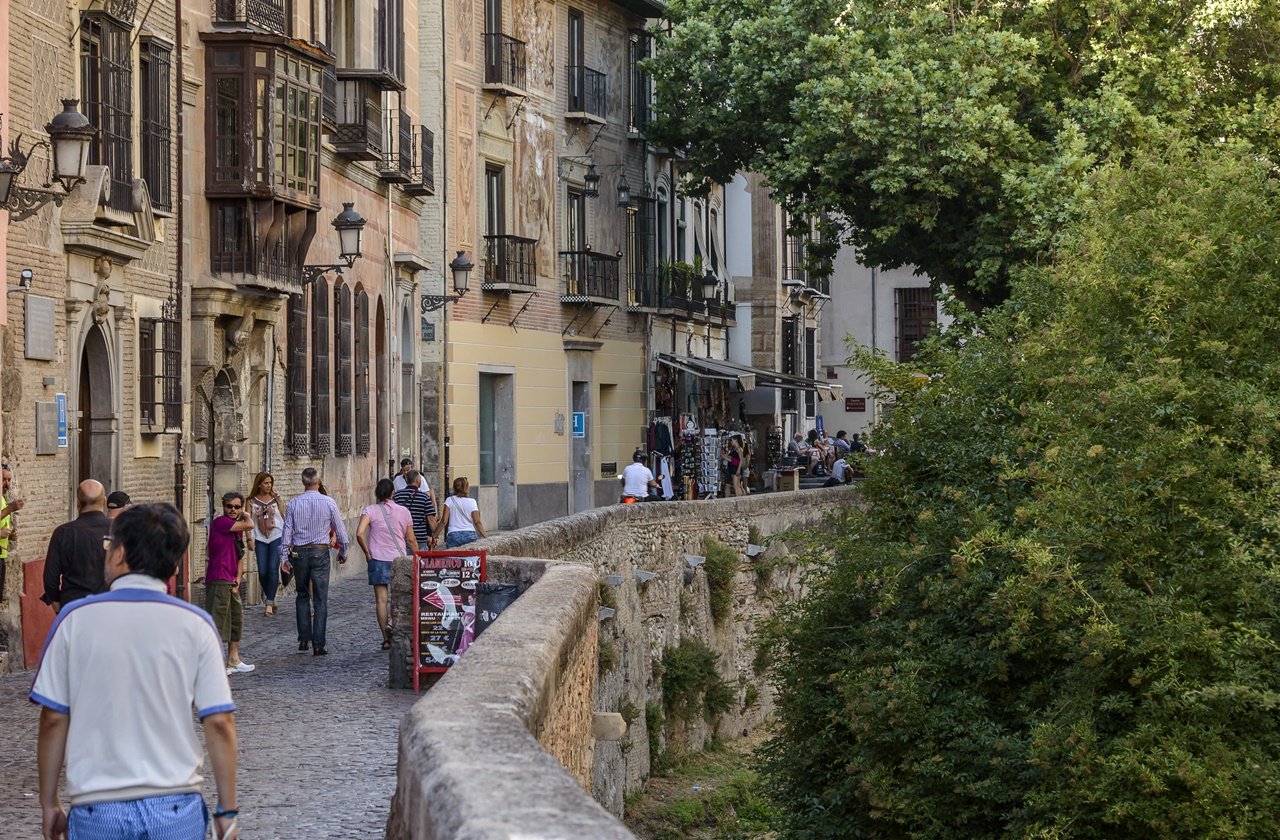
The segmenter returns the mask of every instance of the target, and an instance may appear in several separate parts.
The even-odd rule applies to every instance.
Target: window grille
[[[781,372],[785,374],[794,375],[798,373],[797,366],[798,328],[799,316],[792,316],[782,317],[781,323],[780,352]],[[796,389],[782,389],[782,412],[796,412],[798,406]]]
[[[328,285],[324,278],[317,278],[312,285],[312,330],[315,340],[311,371],[312,375],[311,450],[313,455],[320,456],[328,455],[331,451],[330,402],[330,376],[329,353],[330,327]]]
[[[351,288],[345,282],[337,281],[334,291],[334,351],[336,356],[334,390],[336,409],[335,415],[336,454],[342,456],[351,455],[353,450],[353,439],[352,324],[352,297]]]
[[[918,345],[929,333],[937,321],[937,302],[930,288],[926,287],[895,289],[895,317],[897,322],[896,361],[908,361],[915,355]]]
[[[83,12],[80,31],[81,89],[85,114],[97,131],[90,149],[89,163],[108,167],[111,179],[109,207],[125,212],[132,212],[132,110],[131,28],[102,11]]]
[[[306,297],[301,292],[289,295],[287,307],[287,343],[288,349],[286,423],[286,438],[294,456],[306,456],[310,452],[308,374],[308,315]]]
[[[140,123],[142,134],[146,141],[139,146],[143,177],[147,184],[153,206],[158,210],[172,211],[171,152],[171,50],[155,40],[143,38],[140,49],[140,100],[141,110]]]
[[[180,305],[172,293],[162,307],[162,371],[161,375],[162,385],[163,423],[166,432],[181,432],[183,408],[182,388],[183,376]]]
[[[138,403],[139,425],[145,431],[153,431],[158,419],[156,393],[156,337],[158,322],[153,318],[139,318],[138,325],[137,371],[138,375]]]
[[[653,40],[650,34],[641,30],[630,30],[629,35],[629,77],[628,81],[629,93],[628,131],[641,134],[647,130],[651,116],[652,100],[653,95],[651,77],[641,66],[641,62],[651,57]]]
[[[809,379],[814,379],[816,374],[816,328],[806,328],[805,333],[804,356],[805,361],[804,376]],[[816,392],[812,390],[804,390],[806,416],[811,417],[816,416]]]
[[[354,314],[355,326],[355,345],[354,374],[356,455],[368,455],[371,450],[370,419],[369,334],[369,297],[363,289],[356,293]]]

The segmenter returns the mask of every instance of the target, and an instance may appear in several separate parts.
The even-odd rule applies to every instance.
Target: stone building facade
[[[181,362],[183,293],[179,262],[181,243],[175,80],[179,39],[178,10],[173,0],[159,0],[142,8],[129,0],[66,2],[15,0],[9,4],[5,50],[9,68],[3,124],[6,144],[21,138],[20,150],[31,157],[10,200],[4,234],[6,279],[30,270],[30,291],[7,295],[8,309],[0,352],[4,372],[0,394],[4,430],[0,448],[15,474],[15,493],[28,501],[16,524],[20,535],[10,554],[5,596],[0,605],[0,642],[13,654],[9,667],[22,667],[19,597],[23,562],[40,558],[53,528],[75,515],[74,488],[87,477],[145,500],[183,501],[181,433],[185,424]],[[41,188],[50,164],[46,124],[63,109],[62,99],[74,99],[96,127],[85,183],[76,186],[60,205],[48,201],[61,187]]]
[[[431,197],[434,132],[419,117],[419,8],[414,0],[341,0],[190,3],[185,18],[193,37],[184,58],[191,73],[184,110],[194,138],[186,157],[190,202],[192,481],[194,534],[193,575],[202,568],[204,523],[219,512],[217,499],[227,490],[247,491],[259,470],[274,473],[277,491],[287,498],[301,491],[298,474],[307,466],[319,467],[324,484],[352,525],[400,454],[417,454],[417,425],[412,392],[401,394],[400,364],[413,361],[395,348],[413,348],[410,310],[419,275],[431,265],[420,253],[420,215]],[[346,207],[364,218],[360,257],[345,265],[335,222]]]

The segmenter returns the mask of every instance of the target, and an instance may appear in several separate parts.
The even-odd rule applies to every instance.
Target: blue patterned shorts
[[[209,816],[205,802],[198,792],[151,797],[126,801],[97,803],[72,807],[68,815],[68,840],[190,840],[204,840]]]

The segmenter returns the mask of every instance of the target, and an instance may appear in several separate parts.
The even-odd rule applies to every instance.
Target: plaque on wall
[[[39,401],[35,403],[36,413],[36,455],[52,455],[57,454],[59,442],[59,420],[58,403],[53,401]]]
[[[28,294],[26,298],[25,315],[25,359],[53,360],[55,356],[55,303],[52,298]]]
[[[866,412],[866,398],[845,398],[845,412]]]

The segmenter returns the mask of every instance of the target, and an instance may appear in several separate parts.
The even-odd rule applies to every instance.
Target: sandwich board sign
[[[486,552],[456,550],[420,551],[414,555],[414,631],[413,640],[414,662],[413,689],[418,692],[421,674],[443,672],[457,660],[475,638],[477,590],[479,584],[485,580]]]

